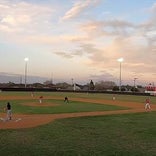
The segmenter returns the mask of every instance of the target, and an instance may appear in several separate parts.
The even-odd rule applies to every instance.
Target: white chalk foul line
[[[19,118],[14,121],[17,122],[21,120],[21,118]]]
[[[0,120],[1,120],[4,122],[8,120],[5,118],[0,118]]]

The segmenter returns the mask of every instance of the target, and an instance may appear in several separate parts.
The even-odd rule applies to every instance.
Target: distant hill
[[[0,72],[0,83],[6,83],[10,82],[17,83],[24,83],[25,79],[24,80],[24,75],[14,74],[8,73]],[[34,83],[38,82],[41,83],[45,82],[48,78],[36,76],[27,76],[27,83]]]

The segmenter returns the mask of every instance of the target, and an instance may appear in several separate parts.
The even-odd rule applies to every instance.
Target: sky
[[[83,83],[90,82],[91,78],[95,82],[102,81],[113,81],[117,83],[119,82],[119,76],[121,71],[122,84],[133,84],[135,77],[137,85],[141,84],[156,83],[156,62],[156,0],[0,0],[0,72],[10,74],[24,75],[26,63],[23,59],[27,57],[30,59],[27,63],[27,72],[28,76],[34,76],[43,77],[49,79],[53,78],[54,82],[61,81],[65,81],[71,83],[72,79],[78,83]],[[117,61],[118,57],[125,60],[121,63]]]

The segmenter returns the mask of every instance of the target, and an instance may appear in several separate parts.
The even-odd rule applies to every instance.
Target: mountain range
[[[25,76],[24,75],[16,74],[1,72],[0,73],[0,83],[6,83],[10,82],[17,83],[24,83],[25,79]],[[33,76],[29,76],[31,75],[27,76],[27,83],[31,83],[29,84],[34,83],[38,83],[36,82],[41,83],[42,83],[48,80],[49,79],[45,77]]]

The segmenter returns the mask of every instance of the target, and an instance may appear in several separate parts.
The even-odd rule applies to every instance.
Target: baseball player
[[[147,97],[145,104],[145,110],[151,109],[150,103],[150,99],[148,98]]]
[[[64,100],[64,102],[69,103],[68,97],[65,97]]]
[[[6,108],[7,114],[7,120],[11,120],[12,116],[11,105],[8,101]]]
[[[44,96],[40,96],[39,98],[39,102],[41,105],[43,97]]]
[[[116,98],[114,94],[112,98],[114,101]]]

